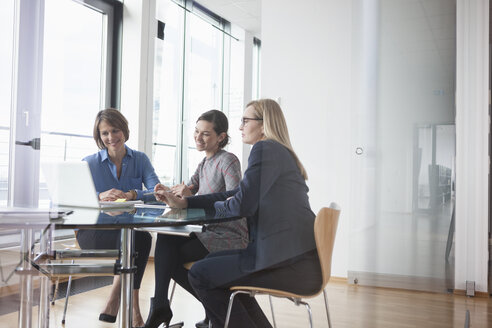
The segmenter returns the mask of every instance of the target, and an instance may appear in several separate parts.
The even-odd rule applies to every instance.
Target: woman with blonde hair
[[[262,99],[248,103],[243,115],[240,128],[243,142],[253,146],[248,161],[248,167],[237,189],[227,192],[181,198],[156,186],[157,198],[173,207],[182,208],[200,208],[215,207],[216,217],[247,217],[249,232],[249,242],[246,249],[223,251],[209,254],[206,258],[195,263],[189,273],[189,281],[205,308],[213,327],[223,327],[226,315],[231,286],[240,285],[279,289],[301,294],[307,294],[318,291],[323,280],[314,238],[314,224],[315,214],[311,211],[308,198],[307,175],[306,171],[292,148],[285,119],[279,105],[271,99]],[[254,298],[239,294],[231,312],[230,327],[272,327]]]

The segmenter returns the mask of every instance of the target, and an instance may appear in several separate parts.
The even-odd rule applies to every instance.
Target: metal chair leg
[[[231,294],[229,302],[228,307],[226,318],[224,326],[224,328],[228,328],[229,321],[232,307],[235,295],[239,292],[236,291]]]
[[[328,301],[327,294],[325,289],[323,289],[324,299],[326,312],[328,324],[328,327],[331,328],[332,326],[329,313]]]
[[[307,309],[309,317],[310,327],[313,328],[312,315],[311,309],[308,303],[300,301],[298,301],[298,304],[303,304]]]
[[[56,300],[57,295],[59,287],[59,282],[60,278],[57,278],[53,292],[51,301],[51,305],[54,305]]]
[[[181,328],[184,326],[184,322],[180,322],[176,323],[167,325],[163,325],[162,327],[167,328]],[[169,305],[171,305],[175,291],[176,285],[177,283],[174,281],[170,295],[169,300]]]
[[[278,327],[276,326],[276,322],[274,312],[273,304],[272,300],[272,296],[270,295],[268,295],[269,297],[270,306],[272,315],[273,324],[274,328]]]
[[[251,294],[250,292],[238,290],[238,291],[233,292],[230,297],[228,308],[227,312],[226,319],[224,326],[224,328],[228,328],[228,326],[230,318],[233,302],[236,295],[241,293],[243,294],[247,294],[251,296]]]
[[[171,305],[173,298],[176,286],[176,282],[174,281],[171,293],[169,299],[169,305]]]
[[[65,322],[67,309],[68,305],[68,301],[70,294],[72,280],[72,276],[69,276],[69,278],[67,286],[65,301],[63,314],[62,319],[62,323],[64,326]],[[74,260],[72,260],[72,264],[74,264]]]

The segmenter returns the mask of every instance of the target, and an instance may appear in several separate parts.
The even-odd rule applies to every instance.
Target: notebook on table
[[[113,202],[99,202],[88,163],[84,161],[75,161],[73,162],[50,162],[42,163],[41,165],[46,181],[51,201],[53,206],[76,207],[105,209],[124,208],[131,207],[138,203],[144,203],[140,200],[135,201]]]

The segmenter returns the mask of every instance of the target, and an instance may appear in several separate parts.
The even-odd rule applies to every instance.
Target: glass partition
[[[354,36],[353,45],[354,81],[358,81],[356,94],[353,160],[353,204],[358,204],[353,210],[350,239],[349,282],[361,284],[443,292],[453,288],[454,255],[452,250],[454,225],[453,216],[454,200],[455,108],[456,4],[453,0],[416,2],[408,0],[401,1],[381,0],[377,1],[354,1]]]

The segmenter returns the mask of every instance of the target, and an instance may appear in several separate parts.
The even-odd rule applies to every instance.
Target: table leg
[[[123,228],[121,231],[121,248],[122,252],[121,257],[121,288],[120,317],[119,328],[132,328],[132,308],[133,276],[134,278],[133,269],[133,229],[129,228]]]
[[[49,301],[50,279],[45,275],[40,276],[40,290],[38,314],[38,328],[49,328]],[[40,238],[40,254],[47,254],[51,249],[52,232],[51,227],[48,227],[47,230],[42,232]]]
[[[33,244],[33,233],[32,229],[26,228],[21,230],[21,266],[16,270],[20,273],[20,304],[18,320],[18,328],[32,328],[32,316],[33,294],[33,286],[32,282],[33,278],[28,272],[32,269],[29,260],[32,259],[31,245]]]

